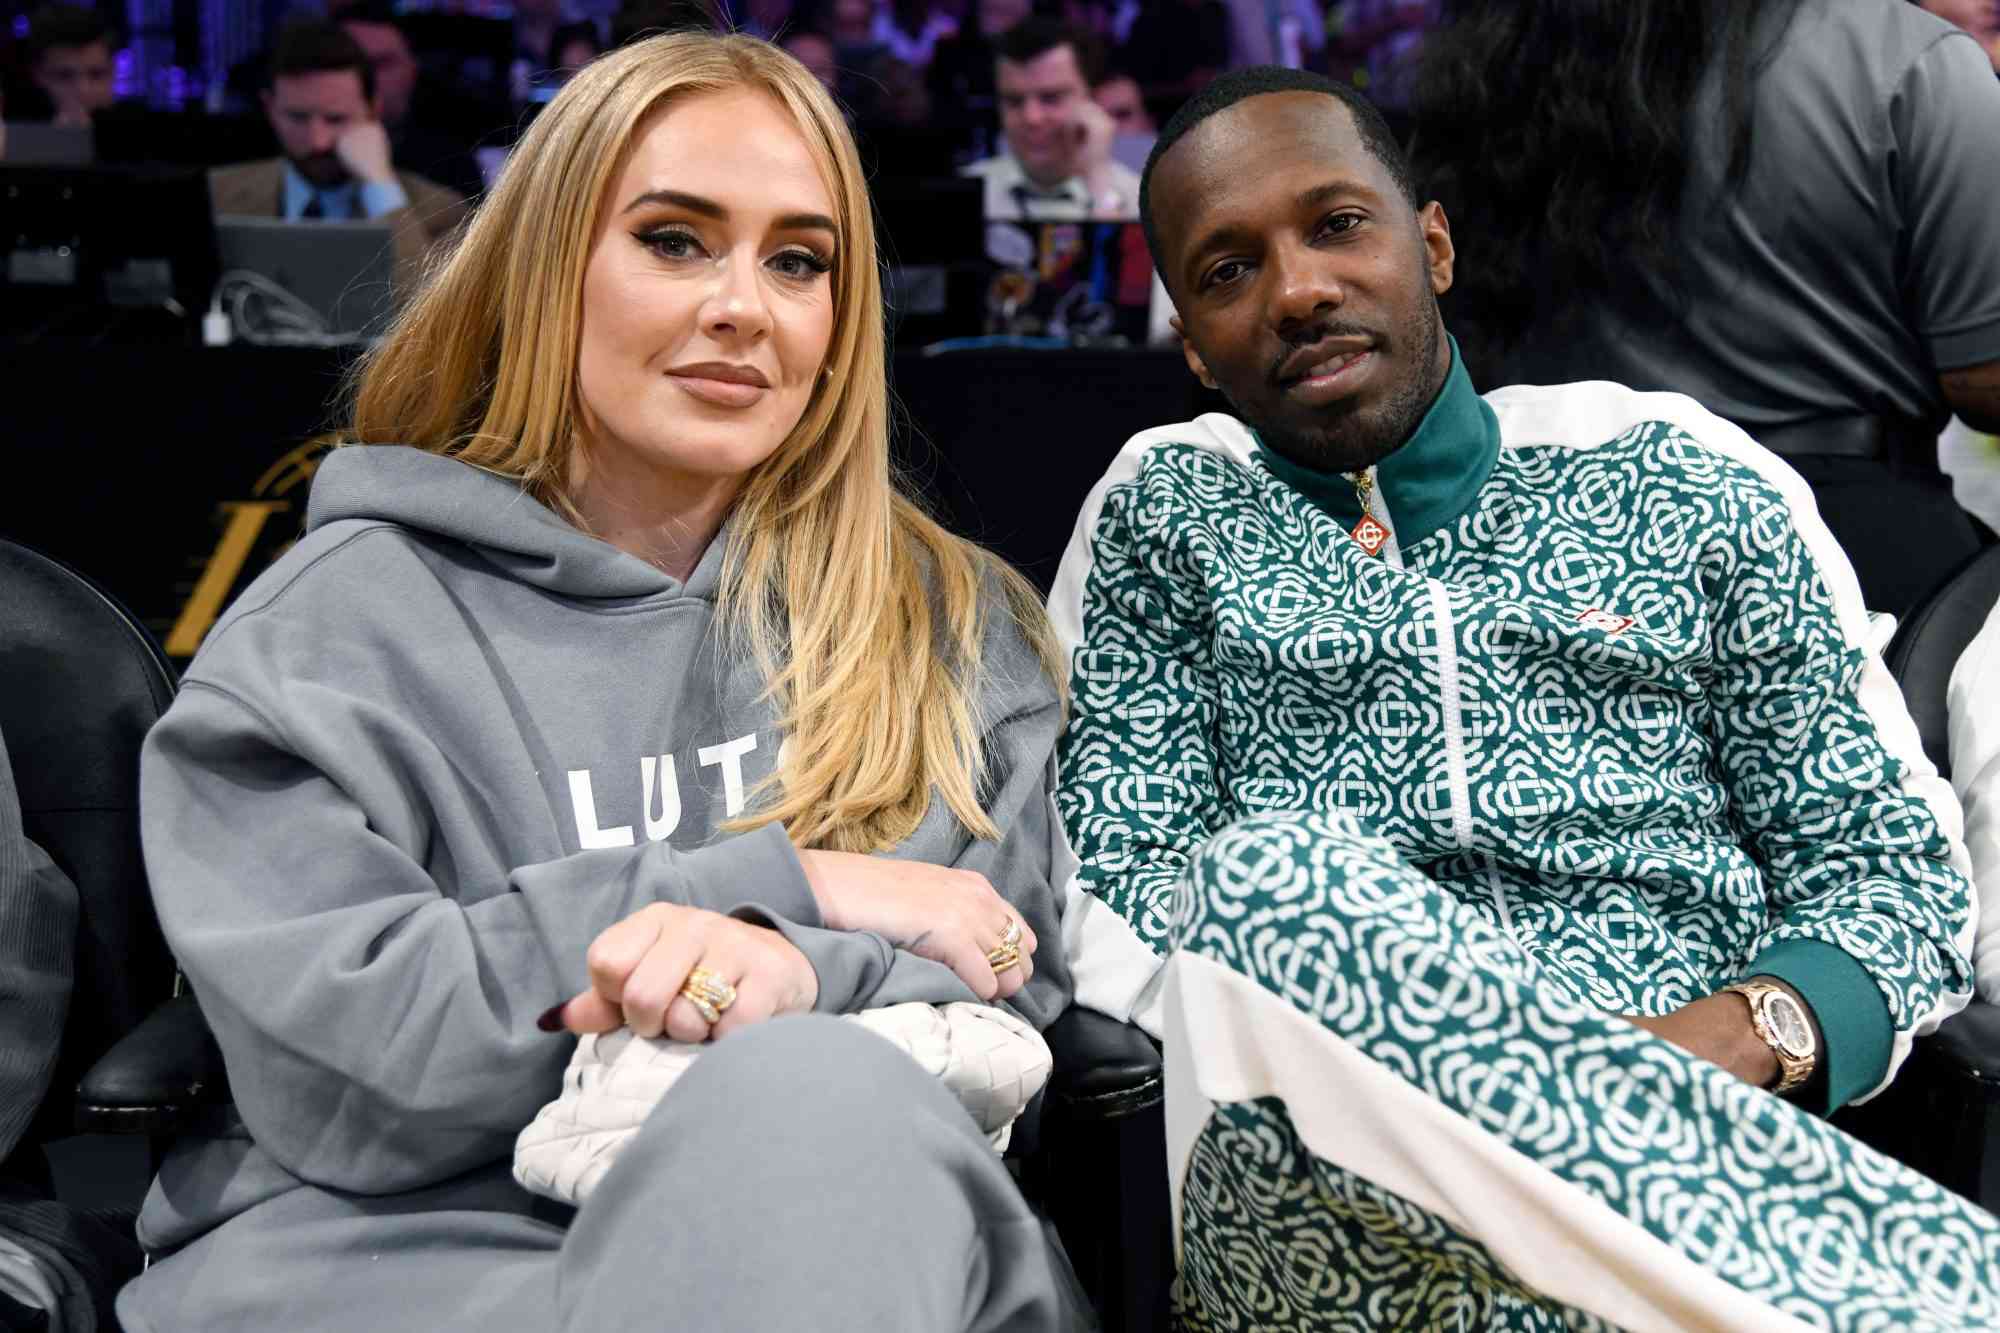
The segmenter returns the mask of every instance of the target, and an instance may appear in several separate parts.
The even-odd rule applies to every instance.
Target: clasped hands
[[[639,1035],[699,1043],[781,1014],[810,1011],[818,999],[818,978],[806,956],[776,930],[703,909],[655,902],[601,932],[587,950],[590,987],[542,1016],[539,1027],[583,1034],[629,1027]],[[848,853],[803,849],[799,855],[826,928],[879,933],[896,946],[950,967],[981,1000],[1006,999],[1017,993],[1032,975],[1037,937],[983,875],[976,872]],[[712,1025],[682,990],[697,967],[733,987],[734,997]],[[1012,923],[1020,925],[1019,963],[996,972],[988,955]]]

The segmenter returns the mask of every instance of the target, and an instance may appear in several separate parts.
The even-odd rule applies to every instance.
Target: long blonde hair
[[[855,147],[837,107],[809,72],[774,46],[745,37],[682,33],[644,39],[592,62],[537,116],[454,250],[443,259],[351,381],[352,418],[342,437],[356,442],[412,444],[518,480],[537,498],[579,523],[565,490],[580,413],[577,368],[584,273],[606,198],[646,117],[672,98],[750,87],[787,109],[819,160],[839,223],[828,367],[789,437],[747,477],[729,528],[718,616],[763,669],[788,737],[777,774],[740,826],[778,819],[797,844],[852,851],[886,850],[912,833],[936,793],[976,837],[999,836],[980,802],[983,761],[978,695],[986,588],[995,585],[1053,679],[1063,680],[1052,635],[1033,588],[1000,560],[945,531],[898,491],[891,476],[882,296],[871,208]]]

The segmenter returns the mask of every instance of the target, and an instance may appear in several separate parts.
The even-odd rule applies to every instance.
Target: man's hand
[[[1120,196],[1111,166],[1111,154],[1117,126],[1110,115],[1086,96],[1076,104],[1070,129],[1076,139],[1075,174],[1082,178],[1090,195],[1092,216],[1104,219],[1119,220],[1129,214],[1136,215],[1136,200],[1125,200]]]
[[[350,176],[360,181],[387,184],[397,184],[388,134],[381,122],[372,120],[355,124],[342,132],[334,144],[334,152]]]
[[[1074,161],[1077,173],[1088,179],[1109,162],[1116,126],[1110,115],[1092,99],[1085,97],[1077,101],[1073,110],[1070,129],[1076,143]]]
[[[1628,1021],[1758,1087],[1770,1087],[1776,1084],[1780,1071],[1775,1053],[1757,1034],[1751,1020],[1749,1001],[1739,993],[1725,992],[1700,999],[1662,1016],[1627,1016]]]

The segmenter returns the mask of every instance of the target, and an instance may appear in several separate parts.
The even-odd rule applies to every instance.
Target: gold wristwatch
[[[1780,1068],[1779,1081],[1769,1090],[1781,1096],[1805,1083],[1812,1074],[1817,1063],[1818,1047],[1812,1022],[1802,1006],[1788,989],[1768,981],[1752,979],[1724,986],[1722,990],[1743,995],[1748,1002],[1754,1031],[1773,1051]]]

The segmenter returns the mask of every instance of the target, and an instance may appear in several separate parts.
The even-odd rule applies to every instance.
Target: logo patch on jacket
[[[1377,555],[1385,544],[1389,535],[1388,531],[1380,522],[1370,515],[1364,515],[1351,531],[1351,537],[1371,556]]]

